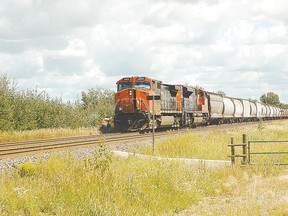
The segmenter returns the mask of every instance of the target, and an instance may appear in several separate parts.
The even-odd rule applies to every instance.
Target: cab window
[[[118,91],[124,90],[122,89],[132,88],[132,83],[130,82],[121,82],[123,83],[119,83],[118,86]]]
[[[144,89],[150,90],[150,82],[136,82],[135,84],[135,88],[141,89],[139,88]]]

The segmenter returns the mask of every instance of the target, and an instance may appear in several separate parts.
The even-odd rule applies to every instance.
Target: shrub
[[[29,177],[35,175],[37,172],[37,165],[33,163],[29,162],[21,164],[17,167],[17,172],[19,176],[24,177]]]
[[[105,171],[109,170],[111,162],[112,162],[112,152],[103,144],[101,144],[100,148],[94,155],[94,156],[85,160],[85,166],[88,171],[95,171],[99,170],[101,173],[102,175]]]

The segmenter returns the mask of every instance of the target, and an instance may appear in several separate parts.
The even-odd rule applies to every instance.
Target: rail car
[[[255,121],[260,118],[266,120],[284,118],[288,118],[288,110],[254,101],[250,101],[245,99],[229,97],[182,85],[174,85],[162,83],[161,81],[145,77],[124,77],[117,82],[117,91],[115,94],[115,103],[114,126],[116,130],[124,132],[127,131],[141,131],[150,130],[153,128],[169,128],[192,127],[203,125],[229,123],[248,121]],[[158,96],[159,100],[150,100],[151,96]],[[153,112],[154,114],[155,124],[153,124]]]

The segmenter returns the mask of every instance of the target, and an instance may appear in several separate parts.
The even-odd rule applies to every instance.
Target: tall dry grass
[[[133,158],[122,160],[116,158],[108,151],[102,149],[94,156],[83,160],[79,160],[70,155],[64,158],[53,157],[48,160],[34,164],[30,163],[22,164],[12,172],[3,174],[0,178],[1,189],[0,194],[0,209],[1,215],[174,215],[180,213],[190,215],[196,211],[207,213],[207,208],[219,215],[226,211],[227,215],[233,209],[237,209],[237,213],[248,215],[261,215],[261,206],[269,216],[276,211],[280,214],[288,213],[288,209],[283,199],[267,204],[274,196],[265,196],[260,194],[265,188],[258,192],[259,186],[252,186],[260,180],[274,178],[283,172],[283,167],[232,167],[212,169],[201,165],[190,167],[181,163],[165,161],[142,160]],[[207,200],[213,200],[219,204],[221,200],[225,200],[226,210],[214,210],[210,208],[211,203]],[[279,183],[274,188],[287,191],[287,184]],[[247,207],[250,202],[257,203],[258,207],[255,209]],[[239,206],[236,200],[241,199],[245,205]],[[270,190],[272,186],[265,183],[266,190]],[[259,195],[263,201],[257,201]],[[249,197],[249,202],[244,201]]]
[[[226,128],[222,129],[221,126],[216,128],[213,130],[205,130],[205,128],[200,132],[195,132],[191,130],[187,132],[182,132],[177,135],[171,135],[167,140],[157,141],[155,145],[155,155],[166,157],[177,157],[218,160],[229,160],[228,156],[231,154],[231,150],[228,146],[232,136],[234,139],[234,143],[242,143],[242,134],[246,134],[248,140],[288,140],[288,120],[282,120],[280,121],[267,121],[263,122],[261,121],[257,124],[243,126],[240,124],[236,127]],[[288,142],[284,143],[265,143],[251,144],[251,152],[287,152],[288,148]],[[276,162],[288,163],[288,154],[284,154],[282,155],[255,155],[251,160],[258,163],[264,160],[267,162]],[[153,154],[151,147],[145,147],[140,152],[144,154]],[[237,148],[237,153],[242,154],[242,148]]]
[[[40,161],[34,164],[30,163],[23,164],[13,171],[3,173],[0,177],[1,188],[0,193],[0,215],[178,215],[255,215],[288,215],[287,199],[288,189],[288,176],[287,167],[269,165],[245,166],[237,166],[212,169],[200,164],[196,166],[190,166],[177,162],[136,159],[137,158],[117,159],[104,145],[96,154],[83,160],[75,159],[72,154],[62,158],[52,157],[47,161]],[[198,134],[192,132],[186,135],[182,134],[172,137],[164,142],[156,142],[157,155],[173,157],[192,157],[214,159],[227,159],[229,154],[228,144],[231,136],[237,136],[241,141],[241,134],[245,133],[256,139],[270,139],[274,138],[285,139],[285,134],[288,130],[286,121],[265,123],[260,130],[257,125],[222,130],[220,126],[215,132],[202,132]]]
[[[57,138],[62,137],[79,136],[99,134],[99,129],[95,127],[96,128],[88,128],[68,129],[40,129],[36,130],[20,131],[0,131],[0,142],[13,142],[18,141],[33,140],[38,139]]]

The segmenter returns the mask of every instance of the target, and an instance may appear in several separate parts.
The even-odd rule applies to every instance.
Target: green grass
[[[3,189],[0,193],[0,211],[4,215],[37,215],[41,213],[60,215],[128,215],[156,214],[160,212],[167,212],[171,210],[176,212],[198,201],[204,195],[196,190],[204,190],[204,182],[200,182],[201,176],[207,174],[205,170],[200,168],[198,172],[188,172],[182,173],[183,169],[179,164],[146,161],[142,161],[135,159],[130,159],[125,161],[109,158],[106,153],[101,160],[91,158],[84,161],[77,160],[72,157],[64,158],[52,158],[47,162],[43,162],[33,165],[29,163],[19,166],[17,170],[13,173],[7,174],[1,177],[1,184]],[[206,183],[211,183],[208,178]],[[196,185],[198,181],[200,185]]]
[[[6,173],[0,177],[0,183],[2,187],[0,194],[0,209],[1,215],[122,215],[159,215],[163,214],[172,215],[181,211],[200,201],[205,197],[211,197],[228,196],[234,193],[235,187],[248,184],[257,176],[267,177],[276,175],[284,171],[278,167],[266,167],[242,168],[238,167],[221,169],[210,169],[202,165],[191,167],[175,162],[148,161],[132,158],[125,160],[115,159],[107,150],[83,161],[72,157],[60,158],[53,157],[46,161],[35,164],[28,163],[20,165],[14,172]]]
[[[166,140],[156,142],[155,147],[155,155],[165,157],[177,157],[201,159],[222,160],[229,160],[228,156],[231,154],[231,149],[227,146],[230,142],[232,136],[234,139],[234,143],[242,143],[242,134],[247,134],[247,140],[288,140],[288,120],[282,121],[274,121],[260,122],[257,124],[245,126],[241,126],[240,123],[238,127],[234,127],[230,129],[222,129],[221,126],[212,131],[213,130],[205,130],[205,128],[200,132],[195,132],[192,130],[188,132],[183,132],[176,135],[172,135]],[[288,142],[286,143],[279,143],[255,144],[251,145],[251,152],[276,152],[287,151],[288,147]],[[261,160],[272,161],[282,161],[282,163],[288,163],[288,154],[284,155],[268,156],[253,156],[253,160],[261,163]],[[146,147],[141,150],[141,154],[153,154],[151,147]],[[242,148],[236,147],[237,153],[242,154]]]
[[[0,193],[0,215],[152,215],[173,215],[180,212],[185,215],[195,214],[200,215],[288,215],[287,201],[288,187],[288,180],[287,167],[267,165],[251,166],[237,166],[213,169],[200,164],[196,166],[189,166],[180,162],[148,160],[134,158],[124,159],[116,158],[104,145],[96,154],[83,160],[76,159],[71,155],[59,158],[55,156],[37,163],[26,163],[19,166],[15,169],[1,174],[0,179],[1,188]],[[241,134],[245,133],[255,139],[285,139],[285,130],[288,131],[286,122],[263,122],[264,128],[260,130],[254,125],[224,130],[220,127],[214,132],[191,133],[186,135],[180,134],[165,141],[156,143],[156,153],[161,156],[218,159],[227,159],[230,152],[228,146],[231,136],[237,137],[241,142]],[[151,149],[145,149],[147,154]]]

